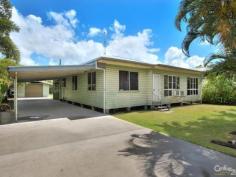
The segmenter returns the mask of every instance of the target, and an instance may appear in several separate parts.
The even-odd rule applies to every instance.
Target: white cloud
[[[109,42],[107,49],[107,54],[110,55],[119,57],[123,57],[127,56],[131,59],[152,63],[159,63],[157,52],[160,50],[156,48],[150,48],[151,44],[151,37],[152,31],[149,29],[145,29],[141,32],[139,32],[135,35],[129,36],[123,36],[123,33],[119,32],[119,35]]]
[[[62,59],[63,64],[79,64],[100,56],[104,54],[104,48],[103,43],[90,39],[78,40],[78,37],[75,32],[79,22],[76,16],[76,11],[70,10],[63,13],[51,12],[48,13],[49,19],[53,20],[55,24],[49,25],[44,25],[41,18],[32,14],[25,16],[22,15],[13,7],[13,14],[12,18],[21,29],[19,33],[12,33],[11,36],[14,41],[19,48],[21,53],[21,64],[26,65],[39,65],[32,57],[33,54],[37,54],[42,56],[47,59],[49,64],[58,64],[59,59]],[[117,20],[114,20],[109,32],[111,32],[110,37],[107,41],[106,52],[108,56],[132,59],[134,60],[152,63],[160,63],[157,53],[160,49],[152,47],[152,29],[145,29],[132,35],[125,35],[126,26],[122,24]],[[165,64],[188,68],[192,68],[201,65],[203,61],[203,58],[196,55],[188,58],[185,56],[179,48],[172,46],[166,51],[164,61]],[[94,36],[105,31],[107,33],[106,29],[102,29],[94,27],[91,27],[88,32],[88,36]]]
[[[12,33],[11,36],[19,48],[21,53],[21,63],[25,65],[35,65],[39,64],[34,61],[30,56],[35,53],[45,56],[50,64],[57,64],[59,59],[63,59],[62,60],[64,64],[77,64],[98,56],[102,54],[103,48],[102,44],[94,41],[75,41],[75,36],[74,25],[75,19],[71,18],[75,16],[75,14],[72,10],[64,13],[48,12],[50,19],[54,20],[55,24],[50,26],[46,26],[42,24],[42,18],[31,15],[25,17],[20,14],[14,7],[13,10],[13,14],[12,18],[20,28],[20,33]]]
[[[63,13],[59,13],[55,12],[52,11],[48,13],[49,18],[55,21],[55,23],[59,25],[59,24],[67,27],[71,27],[75,28],[79,21],[78,20],[76,17],[76,11],[72,9],[72,10],[67,11]]]
[[[92,28],[89,28],[89,31],[88,36],[91,37],[97,36],[99,34],[103,32],[102,29],[94,27],[90,27]]]
[[[166,51],[165,56],[164,63],[170,65],[176,66],[179,67],[190,68],[194,68],[198,66],[203,65],[203,62],[204,58],[196,55],[189,57],[187,57],[183,54],[182,50],[176,47],[172,46]]]
[[[76,17],[76,11],[72,9],[72,10],[67,11],[65,14],[65,15],[69,20],[70,24],[74,27],[76,27],[77,23],[78,23],[78,21]]]
[[[126,26],[125,25],[121,25],[119,21],[115,19],[113,24],[112,27],[110,27],[111,30],[115,32],[115,35],[114,33],[113,38],[123,36],[123,32],[126,30]]]
[[[200,43],[201,46],[207,46],[211,44],[206,40],[202,41]]]
[[[102,42],[98,42],[93,40],[78,40],[75,32],[78,22],[76,18],[76,11],[72,10],[63,13],[51,12],[48,13],[49,18],[54,21],[54,25],[44,25],[41,18],[34,15],[23,16],[13,7],[13,14],[12,18],[21,29],[19,33],[12,33],[11,36],[13,40],[19,48],[21,53],[21,63],[25,65],[34,65],[41,64],[35,62],[32,57],[33,54],[38,54],[47,58],[49,64],[57,64],[59,59],[62,59],[63,64],[78,64],[103,55],[104,49]],[[150,29],[146,29],[134,35],[125,36],[124,33],[126,27],[115,20],[113,26],[113,31],[112,38],[108,40],[107,53],[112,56],[117,56],[125,58],[130,58],[155,63],[159,61],[157,55],[158,49],[154,48],[151,48],[151,40],[152,32]]]

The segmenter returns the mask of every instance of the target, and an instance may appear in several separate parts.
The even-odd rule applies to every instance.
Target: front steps
[[[163,104],[159,102],[153,102],[152,107],[154,110],[158,110],[164,112],[165,111],[169,111],[171,107],[171,105],[169,104]]]

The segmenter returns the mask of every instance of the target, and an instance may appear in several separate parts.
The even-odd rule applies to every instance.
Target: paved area
[[[184,176],[201,177],[218,176],[214,170],[215,165],[225,166],[233,168],[236,168],[236,159],[232,157],[172,138],[152,132],[148,129],[143,128],[115,118],[111,116],[103,116],[86,119],[71,120],[66,118],[45,120],[4,125],[0,125],[0,176],[4,177],[101,177],[167,177]]]
[[[151,131],[125,122],[109,116],[88,119],[71,120],[64,118],[12,124],[0,126],[0,177],[40,177],[44,176],[57,177],[118,177],[122,176],[129,177],[145,177],[143,176],[156,177],[191,176],[201,177],[218,176],[214,170],[215,165],[225,166],[233,168],[236,168],[236,159],[232,157],[194,145],[158,134]]]
[[[81,108],[81,107],[56,100],[41,98],[29,98],[27,99],[19,99],[18,104],[19,120],[28,120],[30,116],[31,117],[33,118],[30,120],[37,119],[45,119],[60,118],[64,118],[66,117],[72,119],[86,118],[100,116],[105,115],[99,112],[84,108]]]

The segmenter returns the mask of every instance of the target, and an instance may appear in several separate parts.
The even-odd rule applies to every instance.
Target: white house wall
[[[113,109],[127,107],[141,106],[148,105],[152,105],[153,97],[153,73],[160,74],[159,87],[161,94],[161,103],[177,103],[185,101],[191,101],[193,102],[201,100],[201,80],[200,75],[196,75],[184,74],[177,72],[161,72],[153,69],[142,69],[131,67],[124,67],[109,65],[105,65],[106,75],[106,101],[106,109]],[[88,91],[88,71],[78,75],[77,83],[78,82],[77,90],[72,90],[72,77],[66,77],[66,87],[60,87],[60,99],[62,99],[96,107],[103,108],[104,104],[104,88],[103,81],[104,79],[102,70],[96,70],[96,91]],[[139,86],[139,90],[135,91],[119,91],[119,71],[121,70],[134,72],[138,72]],[[169,97],[164,97],[164,75],[175,75],[180,77],[180,91],[184,91],[184,97],[171,96]],[[195,95],[187,96],[187,77],[195,77],[199,78],[199,94]]]
[[[83,74],[77,75],[77,90],[72,90],[72,77],[67,77],[66,80],[66,87],[61,89],[60,98],[63,99],[70,101],[76,102],[81,104],[88,105],[100,108],[103,108],[103,71],[99,70],[96,70],[96,90],[88,90],[88,72],[84,72]]]

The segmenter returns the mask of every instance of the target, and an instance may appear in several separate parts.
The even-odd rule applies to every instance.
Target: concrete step
[[[169,108],[164,108],[166,109],[160,109],[159,111],[163,112],[168,111],[169,111]]]

